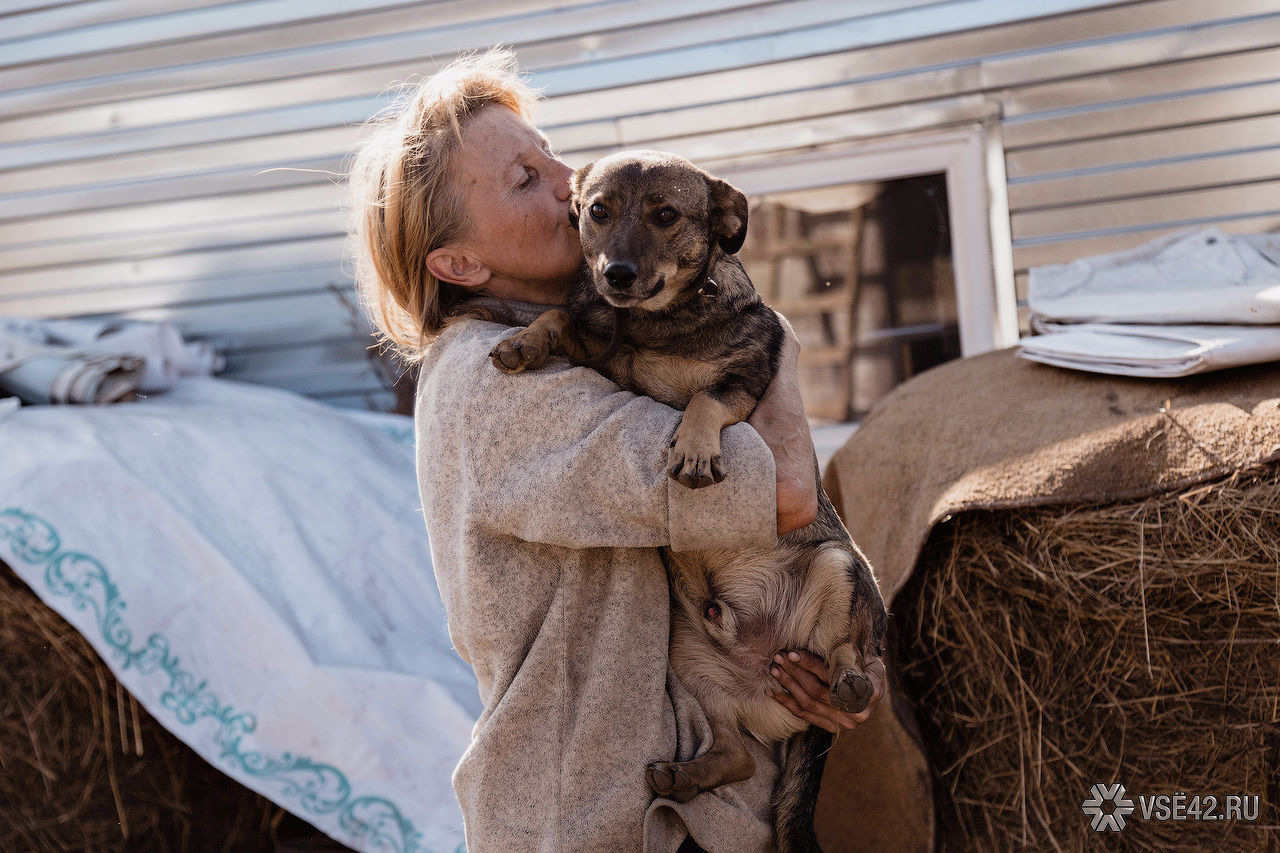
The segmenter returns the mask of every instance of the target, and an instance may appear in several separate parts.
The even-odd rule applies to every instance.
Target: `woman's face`
[[[483,287],[495,295],[541,303],[563,303],[583,256],[578,234],[570,223],[568,209],[571,170],[551,153],[546,137],[513,111],[493,104],[474,114],[463,128],[461,146],[455,158],[455,174],[469,217],[469,230],[458,243],[491,273]]]

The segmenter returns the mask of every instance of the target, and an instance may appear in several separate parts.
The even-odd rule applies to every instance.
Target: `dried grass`
[[[0,851],[93,851],[254,851],[280,849],[343,849],[306,824],[216,770],[159,725],[123,689],[82,636],[45,605],[4,564],[0,562]]]
[[[1280,565],[1280,469],[1239,473],[1226,481],[1125,504],[964,513],[935,529],[909,585],[894,602],[896,643],[905,693],[915,702],[933,767],[944,849],[1077,850],[1111,848],[1147,851],[1280,849]],[[1080,808],[1093,783],[1125,783],[1128,793],[1257,794],[1262,810],[1256,823],[1129,821],[1125,831],[1094,833]]]

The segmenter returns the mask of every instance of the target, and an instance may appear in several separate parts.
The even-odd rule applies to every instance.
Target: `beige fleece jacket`
[[[475,668],[484,709],[453,779],[471,853],[549,851],[674,853],[687,832],[710,853],[747,853],[773,849],[769,799],[778,771],[778,754],[754,746],[758,768],[754,778],[701,795],[684,805],[653,797],[643,776],[648,761],[690,759],[710,747],[709,726],[700,708],[668,669],[668,586],[658,546],[681,550],[777,540],[773,457],[756,432],[744,422],[723,432],[726,481],[695,492],[669,479],[665,472],[668,445],[681,413],[658,402],[624,391],[597,373],[557,357],[542,370],[509,377],[492,367],[487,354],[512,328],[491,322],[467,319],[449,328],[431,345],[422,364],[416,404],[417,469],[434,564],[455,648]],[[515,304],[519,322],[530,322],[543,308]]]

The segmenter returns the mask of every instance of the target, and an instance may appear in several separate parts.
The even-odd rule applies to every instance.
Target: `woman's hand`
[[[749,424],[758,432],[773,454],[776,468],[778,534],[782,535],[812,523],[818,512],[817,473],[811,435],[800,392],[797,367],[799,343],[790,325],[782,315],[778,315],[783,325],[786,335],[776,375],[748,420]]]
[[[861,712],[854,714],[841,711],[830,704],[830,686],[825,680],[829,667],[823,659],[807,651],[790,651],[776,654],[770,672],[786,690],[785,694],[771,694],[772,698],[801,719],[835,734],[843,730],[851,730],[868,718],[885,691],[886,679],[883,663],[876,658],[869,665],[866,671],[874,686],[874,692],[868,706]]]

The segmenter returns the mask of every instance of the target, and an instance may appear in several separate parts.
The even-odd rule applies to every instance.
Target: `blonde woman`
[[[797,388],[793,339],[783,372],[748,422],[729,427],[722,438],[727,480],[696,492],[667,479],[665,454],[681,413],[624,391],[593,371],[558,360],[539,371],[511,377],[492,368],[487,355],[495,344],[550,306],[562,304],[583,258],[568,216],[570,170],[528,120],[535,95],[517,76],[511,52],[492,51],[459,60],[419,86],[403,109],[381,121],[356,156],[351,175],[358,286],[383,338],[421,369],[415,407],[418,476],[436,572],[455,648],[475,668],[484,709],[453,779],[472,853],[523,851],[761,851],[773,848],[769,799],[781,757],[755,744],[756,776],[679,803],[653,797],[644,780],[648,761],[689,759],[709,747],[708,721],[668,667],[668,591],[659,546],[680,550],[763,542],[811,522],[817,510],[811,446]],[[802,654],[779,659],[778,679],[789,691],[776,699],[802,717],[831,731],[851,728],[869,714],[846,715],[829,706],[822,662]]]

